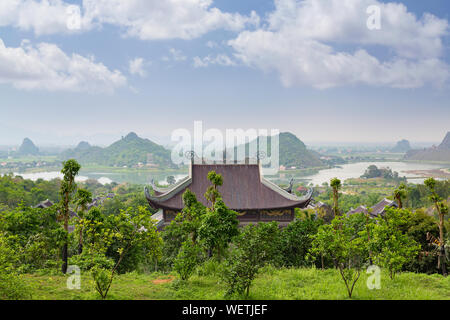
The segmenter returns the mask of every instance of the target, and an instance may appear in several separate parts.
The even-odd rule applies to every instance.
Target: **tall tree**
[[[83,218],[84,220],[84,215],[87,210],[88,204],[92,202],[92,195],[90,191],[83,189],[78,189],[75,197],[76,207],[76,211],[79,217],[80,222]],[[78,250],[78,254],[82,254],[83,242],[83,235],[84,229],[82,224],[79,229],[79,237]]]
[[[65,238],[62,251],[62,258],[63,262],[62,267],[62,272],[65,274],[67,271],[68,263],[68,225],[70,216],[70,212],[69,205],[72,199],[74,193],[76,189],[75,177],[78,173],[81,168],[80,164],[74,159],[70,159],[70,160],[63,162],[63,168],[60,172],[64,175],[60,190],[61,200],[60,209],[62,218],[64,222],[64,228],[66,232]]]
[[[335,217],[340,215],[338,205],[339,195],[339,191],[341,188],[341,181],[337,178],[333,178],[330,183],[331,188],[332,186],[333,192],[334,210]]]
[[[445,276],[447,275],[446,264],[445,240],[444,235],[444,218],[447,213],[448,215],[448,207],[442,200],[437,193],[435,189],[436,184],[436,180],[433,178],[429,178],[424,181],[424,184],[427,186],[431,193],[430,199],[434,204],[437,212],[439,216],[439,224],[440,240],[439,238],[440,246],[440,251],[438,263],[438,268],[440,267],[443,275]]]
[[[394,191],[394,197],[397,202],[399,210],[400,209],[402,209],[403,205],[402,199],[406,198],[406,185],[403,183],[401,183],[398,188],[397,187]]]
[[[221,197],[217,187],[222,186],[223,182],[223,178],[222,175],[218,174],[214,171],[210,171],[207,176],[208,179],[212,184],[207,190],[204,196],[207,200],[211,202],[211,209],[213,210],[215,205],[216,199]]]

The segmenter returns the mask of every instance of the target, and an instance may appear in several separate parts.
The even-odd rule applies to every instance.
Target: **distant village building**
[[[191,164],[188,176],[169,188],[161,189],[152,185],[154,194],[150,194],[149,188],[145,187],[145,194],[150,206],[155,209],[159,209],[158,213],[152,217],[158,221],[159,228],[168,225],[184,207],[182,195],[189,188],[196,196],[198,201],[206,206],[210,205],[205,198],[204,194],[211,183],[207,178],[208,172],[213,171],[223,176],[223,185],[218,188],[227,207],[237,212],[240,226],[252,223],[276,221],[282,226],[286,226],[295,219],[294,208],[307,208],[311,200],[312,190],[302,197],[297,196],[286,191],[263,177],[260,163],[252,164],[248,163],[244,164]]]
[[[373,206],[372,206],[369,211],[365,206],[362,206],[362,205],[355,209],[352,208],[347,214],[348,216],[354,214],[359,213],[370,214],[370,216],[374,218],[385,214],[385,211],[387,207],[393,207],[397,208],[398,206],[397,202],[393,200],[391,200],[384,198],[383,200]]]
[[[361,213],[368,214],[369,212],[367,208],[364,206],[362,205],[360,206],[355,209],[352,208],[347,214],[349,216],[354,214]]]
[[[391,200],[384,198],[384,199],[372,207],[370,208],[373,210],[369,213],[374,217],[376,217],[380,215],[384,215],[385,213],[386,207],[393,207],[397,208],[398,206],[397,202],[393,200]]]

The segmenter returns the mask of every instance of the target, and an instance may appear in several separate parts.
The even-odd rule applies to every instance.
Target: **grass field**
[[[333,300],[348,299],[345,287],[337,270],[297,269],[282,269],[266,268],[257,278],[251,287],[249,299],[264,300]],[[131,273],[115,277],[108,299],[157,300],[175,300],[179,299],[196,300],[224,299],[225,285],[215,276],[200,276],[196,275],[186,282],[181,282],[173,275]],[[409,273],[399,274],[393,281],[383,272],[381,280],[381,290],[369,290],[366,285],[368,275],[363,273],[354,290],[353,299],[358,300],[384,299],[391,300],[420,300],[443,299],[450,300],[450,277],[445,278],[439,275],[429,275]],[[87,275],[82,277],[81,290],[67,290],[66,285],[67,277],[59,276],[25,275],[23,280],[30,286],[32,293],[32,299],[49,300],[82,300],[99,298],[93,288],[93,280]]]

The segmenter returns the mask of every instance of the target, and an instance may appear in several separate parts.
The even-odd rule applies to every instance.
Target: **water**
[[[87,172],[81,171],[79,176],[75,177],[77,182],[83,182],[89,179],[94,179],[103,185],[108,184],[113,182],[122,183],[126,182],[136,184],[149,184],[152,179],[156,180],[161,185],[168,185],[166,180],[168,176],[174,176],[177,182],[188,175],[186,174],[170,174],[166,173],[138,172],[121,173],[113,172]],[[39,179],[50,180],[58,178],[62,179],[63,175],[58,171],[50,171],[48,172],[20,173],[14,173],[14,175],[18,175],[30,180],[35,181]]]
[[[48,172],[26,173],[14,173],[14,175],[18,175],[23,177],[24,179],[28,179],[34,181],[35,181],[39,179],[48,180],[52,180],[57,178],[61,179],[63,178],[63,174],[61,172],[57,171],[51,171],[53,172]],[[98,176],[93,179],[95,179],[100,183],[104,185],[108,184],[113,182],[113,180],[107,177],[103,176],[98,177]],[[77,176],[75,180],[78,182],[83,182],[89,179],[91,179],[94,177],[83,176],[85,175],[79,175],[81,176]]]
[[[316,185],[320,185],[325,182],[329,182],[332,178],[336,177],[343,181],[350,178],[357,178],[363,175],[368,166],[375,165],[379,168],[388,167],[394,171],[397,171],[401,177],[406,176],[411,183],[423,183],[424,178],[418,178],[417,175],[405,172],[412,170],[430,170],[435,169],[448,168],[448,165],[424,163],[398,162],[362,162],[342,165],[338,168],[324,169],[315,174],[307,176],[303,176],[296,174],[289,174],[289,172],[269,177],[268,178],[280,183],[288,183],[291,178]],[[153,179],[162,185],[167,185],[166,178],[171,175],[178,181],[187,176],[187,172],[183,174],[178,173],[162,172],[154,173],[156,172],[137,171],[121,173],[113,172],[85,172],[81,171],[79,176],[77,177],[77,181],[85,181],[88,179],[95,179],[104,185],[113,182],[121,183],[125,182],[137,184],[147,184]],[[62,178],[61,172],[36,172],[38,173],[15,174],[20,175],[26,179],[36,180],[40,178],[46,180],[50,180],[56,178]]]
[[[407,182],[416,183],[423,183],[425,178],[417,178],[417,174],[408,173],[405,171],[416,170],[428,170],[446,168],[446,166],[441,164],[420,163],[402,162],[362,162],[358,163],[352,163],[339,166],[341,167],[322,170],[316,174],[302,177],[302,179],[306,180],[314,185],[321,185],[325,182],[329,183],[331,179],[336,177],[343,181],[350,178],[358,178],[365,173],[365,171],[370,165],[374,165],[380,168],[389,168],[399,173],[399,176],[409,178]]]

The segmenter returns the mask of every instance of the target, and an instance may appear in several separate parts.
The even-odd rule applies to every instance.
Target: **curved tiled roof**
[[[258,164],[191,164],[190,175],[163,193],[157,192],[155,196],[150,195],[146,187],[146,196],[150,205],[156,208],[163,208],[180,210],[184,207],[182,199],[182,195],[188,188],[196,194],[198,200],[206,206],[209,205],[204,195],[211,183],[207,178],[208,172],[213,171],[222,175],[224,180],[223,185],[218,188],[223,200],[228,207],[233,210],[268,209],[275,209],[299,207],[303,208],[307,206],[311,199],[312,192],[301,198],[287,192],[273,183],[263,178]]]

